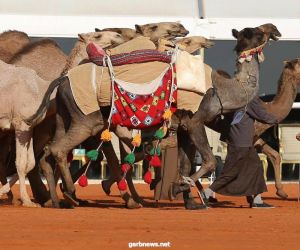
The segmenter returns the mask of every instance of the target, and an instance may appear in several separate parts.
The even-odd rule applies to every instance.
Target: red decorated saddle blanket
[[[114,125],[119,125],[131,128],[141,129],[159,124],[163,121],[162,117],[166,109],[170,109],[173,113],[176,109],[177,91],[175,63],[173,64],[158,77],[158,78],[149,83],[141,85],[134,83],[128,83],[115,79],[113,83],[113,98],[111,114],[111,120]]]

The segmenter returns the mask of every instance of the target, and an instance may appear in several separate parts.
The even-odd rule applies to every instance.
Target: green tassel
[[[131,153],[127,155],[124,159],[125,162],[129,164],[133,164],[135,161],[135,155],[132,153]]]
[[[156,149],[156,153],[159,157],[161,154],[161,149],[158,145]]]
[[[154,136],[156,139],[162,139],[164,136],[164,131],[162,129],[158,129],[155,133]]]
[[[152,156],[156,155],[160,156],[161,152],[161,150],[159,146],[157,146],[156,151],[154,147],[150,150],[150,155]]]
[[[87,152],[86,155],[90,160],[95,161],[97,160],[99,153],[97,150],[91,150]]]

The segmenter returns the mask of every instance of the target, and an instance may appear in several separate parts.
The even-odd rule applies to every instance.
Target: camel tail
[[[50,99],[51,95],[55,89],[56,88],[65,80],[66,76],[61,76],[63,77],[60,77],[51,82],[47,90],[44,95],[42,102],[37,110],[35,114],[28,118],[24,120],[27,124],[31,126],[36,124],[38,122],[48,109],[50,104]]]

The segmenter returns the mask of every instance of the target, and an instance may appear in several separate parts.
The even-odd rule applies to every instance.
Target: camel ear
[[[158,27],[158,25],[153,25],[149,27],[151,30],[151,31],[155,31]]]
[[[245,28],[243,32],[244,37],[248,39],[251,39],[253,37],[253,33],[252,29],[248,28]]]
[[[102,29],[96,28],[95,27],[95,32],[100,32],[101,30]]]
[[[232,29],[232,32],[233,38],[234,36],[237,40],[238,36],[239,31],[235,29]]]
[[[293,63],[290,61],[283,61],[285,69],[286,68],[293,69],[294,67],[293,68]]]
[[[78,34],[79,39],[77,40],[84,42],[85,42],[85,39],[84,34]]]
[[[141,25],[139,25],[135,24],[135,28],[137,33],[142,34],[143,34],[143,31]]]

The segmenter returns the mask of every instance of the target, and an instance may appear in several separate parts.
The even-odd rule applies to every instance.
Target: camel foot
[[[132,199],[129,199],[127,203],[126,202],[126,207],[129,209],[136,209],[144,207],[142,205],[142,204],[136,202]]]
[[[22,206],[27,207],[36,208],[40,208],[41,207],[40,204],[32,202],[33,201],[25,201],[27,202],[23,202]]]
[[[110,189],[110,185],[108,180],[103,180],[101,183],[103,190],[106,194],[107,195],[109,196],[111,191]]]
[[[171,183],[168,194],[170,202],[171,201],[172,201],[176,199],[176,195],[180,192],[180,185],[175,183]]]
[[[188,199],[184,201],[185,205],[185,208],[188,210],[203,210],[208,208],[207,206],[203,204],[203,205],[198,204],[191,198]]]
[[[19,206],[23,203],[18,199],[15,198],[11,199],[11,201],[10,201],[13,206]]]
[[[78,206],[79,206],[79,202],[78,202],[76,197],[75,194],[76,193],[71,194],[67,192],[65,192],[64,191],[63,196],[67,202],[71,204],[71,205]]]
[[[68,202],[64,200],[63,200],[59,202],[59,207],[63,209],[74,209],[74,206],[72,205]]]
[[[44,203],[43,206],[46,208],[60,208],[60,206],[58,202],[54,202],[50,199]]]
[[[288,196],[282,189],[278,189],[276,193],[276,195],[283,199],[287,199],[288,197]]]
[[[146,203],[147,205],[147,202],[145,200],[138,196],[139,197],[133,197],[134,201],[138,203],[143,205],[143,207]]]
[[[11,192],[10,191],[10,186],[8,182],[7,184],[3,185],[0,190],[0,197],[4,194]]]

